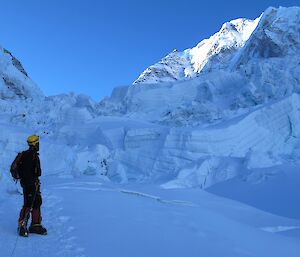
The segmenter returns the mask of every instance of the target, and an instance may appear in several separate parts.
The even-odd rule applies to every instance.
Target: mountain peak
[[[147,68],[138,78],[133,84],[139,84],[143,83],[146,84],[177,81],[195,77],[202,71],[212,66],[213,65],[206,65],[213,61],[215,56],[222,57],[224,60],[222,65],[226,65],[226,62],[232,58],[232,53],[244,46],[249,37],[258,24],[259,18],[255,20],[251,20],[240,18],[224,23],[221,28],[220,31],[216,33],[208,39],[204,39],[193,48],[186,49],[182,52],[175,50],[162,59],[157,63]],[[216,62],[220,62],[219,57]]]
[[[42,98],[43,94],[39,88],[28,76],[28,74],[21,63],[11,52],[4,48],[0,47],[0,99],[27,99]]]

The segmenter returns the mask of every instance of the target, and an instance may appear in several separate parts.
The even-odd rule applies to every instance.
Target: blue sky
[[[111,93],[112,87],[131,84],[145,68],[156,62],[174,49],[182,50],[194,46],[200,41],[218,31],[223,23],[232,19],[243,17],[248,18],[256,18],[269,6],[291,6],[300,5],[299,0],[283,0],[279,1],[267,0],[238,1],[234,0],[220,1],[180,0],[153,0],[149,1],[137,0],[129,0],[125,1],[117,0],[104,1],[88,0],[16,0],[4,1],[0,0],[1,6],[0,20],[1,24],[0,44],[12,52],[23,64],[30,76],[40,87],[46,95],[51,95],[70,92],[89,94],[94,100],[99,100]]]

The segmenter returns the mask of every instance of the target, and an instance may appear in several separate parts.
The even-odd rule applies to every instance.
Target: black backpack
[[[13,180],[17,180],[20,179],[20,175],[19,175],[20,173],[19,172],[20,166],[22,163],[23,152],[19,153],[18,154],[12,163],[10,168],[10,172],[12,176],[15,179]]]

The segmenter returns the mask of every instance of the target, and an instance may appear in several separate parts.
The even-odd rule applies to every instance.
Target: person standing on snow
[[[27,138],[27,142],[29,146],[29,149],[21,153],[21,158],[20,162],[19,171],[20,183],[23,189],[24,204],[20,212],[18,223],[18,231],[20,236],[28,237],[27,223],[29,219],[31,212],[32,220],[31,224],[29,228],[29,233],[35,233],[43,235],[47,235],[47,230],[41,224],[42,217],[41,216],[41,211],[42,199],[40,189],[40,183],[39,178],[41,175],[41,169],[39,155],[39,136],[35,135],[32,135]]]

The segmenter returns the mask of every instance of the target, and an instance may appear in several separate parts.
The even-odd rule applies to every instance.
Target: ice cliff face
[[[262,107],[217,126],[208,127],[204,129],[194,128],[166,128],[162,127],[133,129],[126,132],[124,143],[124,150],[119,152],[118,156],[119,160],[127,170],[128,179],[137,178],[142,179],[150,177],[160,180],[167,180],[176,177],[178,178],[165,186],[176,187],[195,186],[208,187],[215,183],[237,176],[246,176],[248,172],[254,169],[260,169],[288,163],[299,163],[300,129],[298,120],[299,118],[300,96],[295,94],[276,103]]]

